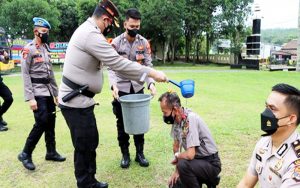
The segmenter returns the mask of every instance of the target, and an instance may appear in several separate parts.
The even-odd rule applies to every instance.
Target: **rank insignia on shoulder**
[[[292,146],[297,157],[300,158],[300,141],[298,140],[297,140],[293,142],[292,145]]]

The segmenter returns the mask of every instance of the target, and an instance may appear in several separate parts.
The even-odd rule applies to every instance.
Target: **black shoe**
[[[4,118],[0,117],[0,124],[4,125],[2,126],[7,126],[7,122],[2,119]]]
[[[48,153],[46,154],[45,159],[46,160],[54,161],[58,162],[62,162],[66,160],[66,158],[61,156],[60,154],[55,151],[56,152]]]
[[[18,155],[18,160],[21,161],[24,167],[29,170],[35,170],[35,166],[32,161],[31,155],[26,154],[28,153],[22,152]]]
[[[131,162],[130,157],[130,155],[128,154],[123,154],[123,156],[120,164],[121,168],[128,168],[130,165],[130,160]]]
[[[3,125],[0,124],[0,131],[7,131],[8,129],[8,128],[3,126]]]
[[[108,188],[108,183],[104,182],[99,182],[95,183],[92,187],[93,188]]]
[[[149,166],[149,162],[148,161],[145,157],[143,153],[137,153],[136,156],[135,161],[139,163],[140,166],[144,167],[148,167]]]

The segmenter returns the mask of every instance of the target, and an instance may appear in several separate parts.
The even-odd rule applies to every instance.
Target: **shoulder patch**
[[[29,48],[23,48],[22,53],[22,58],[25,59],[27,58],[29,52],[30,52]]]
[[[300,140],[297,140],[293,142],[292,145],[294,151],[297,157],[300,158]]]
[[[300,166],[296,166],[292,175],[292,177],[296,182],[300,182]]]
[[[151,54],[151,47],[149,42],[147,42],[146,49],[147,49],[147,53]]]
[[[298,159],[293,162],[293,163],[295,166],[299,166],[300,164],[300,159]]]

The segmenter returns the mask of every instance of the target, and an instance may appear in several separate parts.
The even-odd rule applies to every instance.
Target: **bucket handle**
[[[155,96],[151,95],[150,99],[151,101],[154,97]],[[118,99],[120,98],[116,99],[119,103],[121,103],[120,99]]]

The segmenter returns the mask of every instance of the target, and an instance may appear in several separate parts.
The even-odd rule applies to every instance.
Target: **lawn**
[[[165,71],[169,78],[179,81],[185,79],[194,79],[196,85],[194,98],[182,99],[183,106],[193,109],[206,121],[217,143],[222,163],[221,182],[219,188],[231,188],[235,186],[244,174],[248,165],[250,156],[257,140],[260,136],[260,114],[265,108],[265,100],[274,84],[284,82],[300,88],[300,74],[296,72],[280,72],[248,71],[244,70],[238,71],[231,71],[228,67],[210,66],[177,66],[173,67],[159,66],[158,68]],[[97,172],[96,177],[100,180],[109,182],[109,187],[116,188],[151,188],[166,187],[167,180],[174,168],[170,163],[172,157],[172,141],[169,135],[170,126],[164,124],[157,100],[160,94],[170,89],[179,92],[178,88],[166,83],[156,84],[159,93],[151,102],[151,129],[145,136],[145,154],[150,162],[149,168],[142,168],[136,162],[132,161],[130,168],[125,170],[120,168],[119,164],[121,156],[116,139],[117,132],[111,104],[112,99],[108,84],[107,74],[105,71],[105,83],[102,93],[94,98],[101,104],[95,110],[100,136],[100,142],[97,152]],[[73,147],[71,142],[69,130],[66,125],[61,113],[57,113],[57,121],[56,134],[57,148],[60,153],[67,157],[67,161],[63,163],[56,163],[45,161],[45,147],[44,138],[41,139],[33,154],[33,160],[37,167],[35,171],[31,172],[25,169],[17,159],[18,154],[22,149],[34,122],[32,113],[24,101],[22,80],[20,76],[4,76],[4,81],[13,92],[14,102],[11,108],[4,117],[9,124],[9,131],[0,133],[0,188],[21,187],[29,187],[33,188],[48,187],[58,188],[65,187],[75,187],[73,160]],[[134,159],[135,150],[132,138],[130,148],[131,158]],[[61,75],[58,71],[56,77],[59,82]]]

